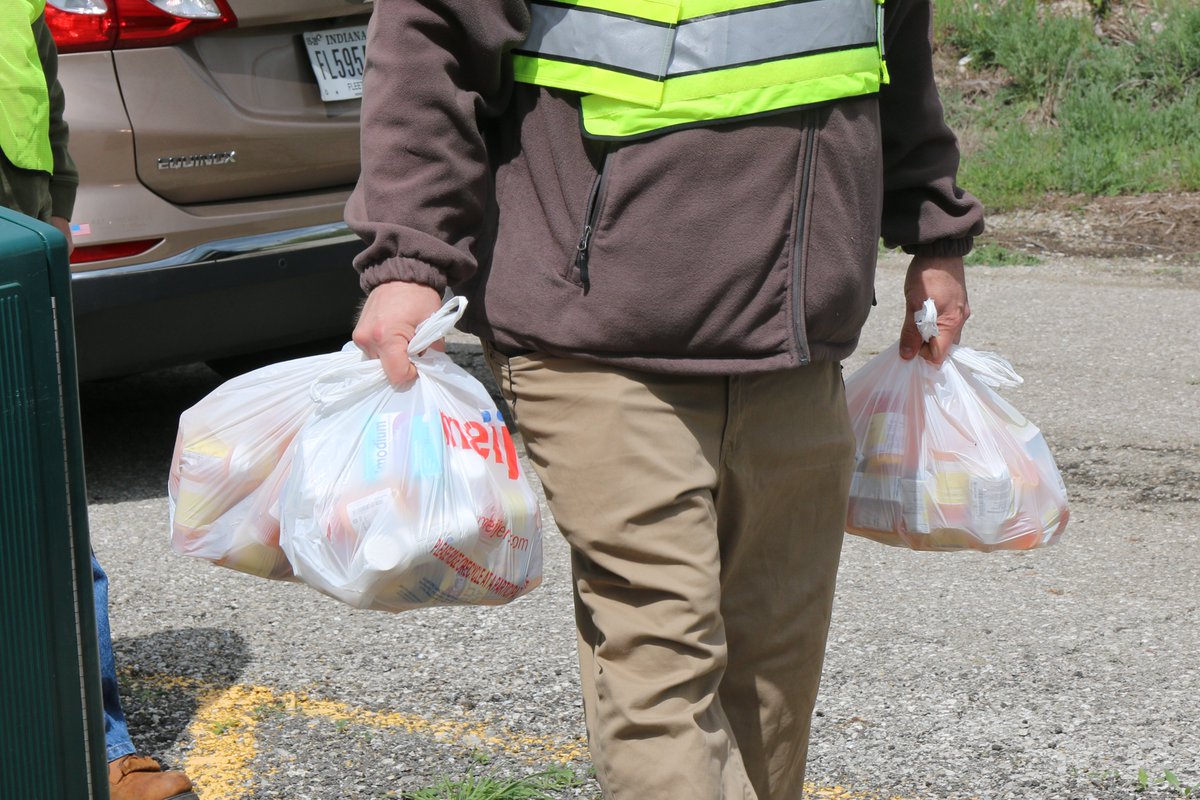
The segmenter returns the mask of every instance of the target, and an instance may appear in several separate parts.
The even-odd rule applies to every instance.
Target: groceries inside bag
[[[939,368],[919,356],[907,361],[900,358],[898,346],[891,346],[859,369],[846,380],[847,401],[857,442],[857,462],[852,479],[846,528],[849,533],[916,550],[1026,550],[1051,544],[1061,536],[1069,516],[1065,487],[1053,457],[1039,429],[992,388],[1018,385],[1022,380],[1001,357],[955,345]],[[937,314],[927,302],[924,317]]]
[[[181,415],[168,481],[171,544],[177,552],[207,560],[225,567],[266,578],[289,579],[293,572],[279,543],[278,495],[290,467],[289,448],[298,430],[317,407],[308,390],[315,377],[332,368],[362,360],[363,355],[354,348],[340,352],[297,359],[267,366],[227,381]]]
[[[299,580],[354,607],[394,611],[437,605],[493,605],[506,603],[538,586],[542,576],[541,525],[538,500],[522,471],[513,440],[501,414],[481,383],[443,353],[428,349],[460,318],[466,301],[456,297],[418,329],[408,349],[420,377],[403,387],[390,386],[378,360],[357,362],[323,375],[310,389],[317,409],[296,436],[291,455],[291,469],[280,496],[281,544]]]

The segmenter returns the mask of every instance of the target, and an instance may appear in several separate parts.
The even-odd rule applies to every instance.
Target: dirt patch
[[[1164,504],[1194,504],[1200,502],[1200,448],[1188,446],[1170,447],[1137,446],[1117,448],[1091,444],[1077,446],[1063,445],[1056,450],[1056,459],[1069,493],[1103,501],[1119,508],[1153,507],[1162,508]]]
[[[1054,196],[1044,197],[1037,207],[1017,211],[989,214],[987,221],[988,229],[982,240],[1011,249],[1050,256],[1136,257],[1181,264],[1200,265],[1200,193],[1163,193],[1145,195],[1090,198]]]

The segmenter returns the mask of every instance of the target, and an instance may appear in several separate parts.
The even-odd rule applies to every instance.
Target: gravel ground
[[[964,343],[1008,356],[1027,383],[1005,395],[1041,427],[1058,458],[1072,498],[1072,520],[1059,546],[1026,554],[918,554],[848,537],[809,763],[810,797],[873,800],[1172,798],[1185,794],[1158,781],[1167,770],[1200,795],[1200,522],[1200,337],[1195,320],[1200,288],[1148,263],[1071,259],[1031,267],[976,268],[971,275],[973,317]],[[179,412],[220,383],[214,373],[200,365],[83,387],[92,534],[98,554],[112,577],[112,622],[130,725],[139,746],[190,772],[206,800],[394,798],[446,776],[524,775],[563,764],[580,782],[560,796],[598,797],[583,745],[565,547],[551,524],[545,532],[546,580],[542,588],[502,609],[432,609],[396,615],[353,610],[300,585],[263,581],[175,555],[166,542],[165,475]],[[880,267],[878,308],[847,371],[894,342],[903,262],[888,256]],[[467,337],[455,337],[450,349],[464,365],[478,367],[477,348]],[[1139,769],[1151,785],[1139,794]]]

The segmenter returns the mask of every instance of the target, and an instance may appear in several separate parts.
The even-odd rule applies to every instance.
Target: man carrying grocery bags
[[[600,784],[608,798],[799,798],[832,601],[854,455],[839,362],[853,351],[872,301],[878,237],[911,253],[901,347],[941,362],[969,314],[961,259],[983,227],[980,203],[955,185],[958,149],[945,124],[931,71],[929,0],[823,0],[807,3],[706,0],[525,2],[521,0],[377,0],[369,32],[362,129],[362,176],[345,215],[367,246],[355,262],[368,298],[353,338],[400,385],[416,377],[405,349],[418,324],[437,309],[447,286],[471,301],[461,326],[482,339],[560,529],[571,546],[581,677],[591,752]],[[910,314],[931,297],[939,308],[939,335],[923,347]]]

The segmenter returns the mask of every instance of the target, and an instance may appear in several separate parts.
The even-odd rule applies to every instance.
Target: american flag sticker
[[[70,229],[73,236],[91,235],[90,224],[83,223],[81,224],[71,224]]]

